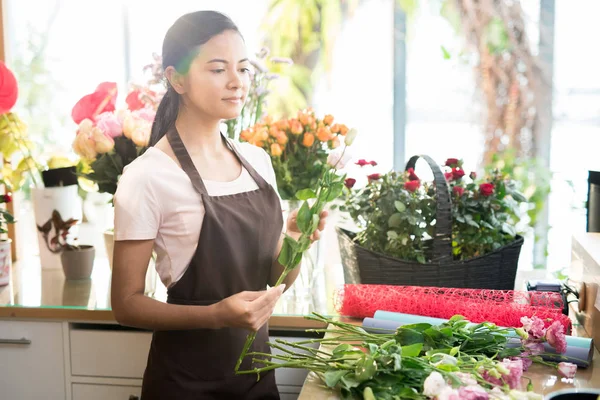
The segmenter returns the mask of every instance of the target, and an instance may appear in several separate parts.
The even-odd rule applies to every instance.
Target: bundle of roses
[[[342,210],[347,212],[360,230],[356,237],[357,242],[368,249],[402,259],[425,263],[430,261],[431,238],[435,235],[436,201],[433,183],[422,181],[412,168],[403,172],[392,171],[386,174],[368,173],[366,185],[360,189],[354,188],[357,179],[349,178],[345,182],[349,190]],[[451,196],[452,208],[452,246],[455,259],[462,260],[483,255],[514,241],[518,233],[515,227],[523,213],[522,203],[527,200],[518,190],[517,183],[497,170],[484,179],[479,179],[474,171],[467,177],[462,167],[463,161],[450,157],[445,164],[445,176]],[[378,163],[360,159],[356,164],[364,168],[371,168]]]
[[[289,200],[296,199],[295,195],[299,190],[315,187],[325,168],[328,155],[332,149],[338,148],[342,140],[350,144],[356,135],[356,130],[349,130],[345,124],[334,123],[333,115],[327,115],[321,119],[317,117],[312,109],[299,110],[297,117],[273,121],[268,115],[260,122],[241,132],[240,139],[262,148],[270,155],[277,180],[278,189],[282,199]]]
[[[117,87],[115,82],[104,82],[98,86],[94,92],[81,98],[74,107],[72,111],[72,118],[78,125],[77,133],[72,146],[74,151],[80,156],[83,166],[79,166],[83,176],[97,184],[99,191],[114,194],[116,190],[118,180],[123,171],[123,168],[144,152],[149,142],[151,128],[155,115],[155,110],[152,105],[143,101],[142,93],[138,90],[134,90],[129,93],[126,100],[127,107],[116,111]]]

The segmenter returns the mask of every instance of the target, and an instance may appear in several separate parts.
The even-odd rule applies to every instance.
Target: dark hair
[[[183,15],[177,19],[167,32],[164,39],[162,49],[162,62],[163,70],[170,66],[174,67],[178,73],[185,74],[189,71],[190,64],[198,53],[199,47],[207,42],[212,38],[228,30],[240,31],[230,18],[223,14],[213,11],[199,11]],[[150,146],[154,146],[174,125],[179,111],[180,96],[165,78],[167,90],[158,107],[151,131]]]

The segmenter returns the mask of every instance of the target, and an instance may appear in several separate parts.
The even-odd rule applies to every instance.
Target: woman
[[[250,66],[243,39],[234,23],[218,12],[203,11],[184,15],[168,30],[163,43],[163,65],[169,88],[158,109],[151,136],[151,147],[126,168],[115,195],[115,239],[112,287],[112,307],[118,323],[154,330],[142,391],[142,399],[279,399],[273,372],[264,374],[258,382],[255,375],[235,375],[234,367],[249,331],[258,331],[253,351],[269,352],[267,322],[277,301],[285,288],[294,282],[299,268],[290,273],[283,285],[265,290],[268,285],[273,286],[284,268],[276,261],[282,244],[282,215],[274,173],[268,154],[258,147],[229,141],[219,131],[220,121],[235,118],[240,114],[248,91]],[[168,288],[168,300],[166,304],[144,296],[145,272],[154,247],[157,254],[156,268],[161,279]],[[294,238],[300,236],[293,212],[287,222],[287,233]],[[324,227],[326,213],[322,213],[318,230],[311,237],[315,241]],[[251,365],[249,356],[240,368],[248,369]]]

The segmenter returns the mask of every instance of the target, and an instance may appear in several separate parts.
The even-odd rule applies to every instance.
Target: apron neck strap
[[[205,186],[180,136],[175,127],[167,132],[167,138],[170,145],[182,168],[190,179],[196,192],[205,197],[209,197]]]
[[[190,156],[176,128],[174,127],[168,131],[167,136],[168,141],[183,170],[184,170],[190,179],[196,192],[205,197],[209,198],[205,185]],[[248,172],[260,189],[266,188],[268,184],[256,170],[252,166],[239,152],[236,147],[225,136],[221,134],[224,142],[239,160],[242,165]]]

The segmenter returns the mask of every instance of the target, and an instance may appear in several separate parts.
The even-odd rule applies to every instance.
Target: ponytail
[[[163,97],[158,107],[154,121],[152,125],[149,146],[154,146],[168,131],[174,127],[179,111],[179,95],[172,87],[169,83],[167,83],[168,87],[167,91]]]

